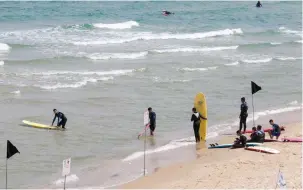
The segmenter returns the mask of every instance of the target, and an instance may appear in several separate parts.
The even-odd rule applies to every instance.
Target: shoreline
[[[246,176],[247,179],[260,181],[259,184],[263,184],[263,188],[275,188],[272,184],[265,179],[269,178],[274,181],[274,176],[267,177],[276,173],[275,177],[277,178],[278,170],[267,160],[274,160],[275,162],[280,164],[281,170],[287,182],[290,181],[293,186],[287,186],[287,188],[297,188],[301,189],[302,185],[301,180],[302,175],[301,172],[302,166],[301,161],[302,157],[301,155],[302,143],[284,143],[278,142],[270,143],[266,142],[263,146],[273,148],[281,151],[281,153],[273,155],[248,151],[241,149],[223,149],[211,150],[206,148],[210,142],[203,144],[196,145],[197,155],[195,159],[181,162],[174,162],[169,165],[161,167],[152,173],[130,182],[112,187],[111,189],[126,189],[149,188],[240,188],[260,188],[260,186],[255,186],[252,184],[247,183],[245,179],[241,180],[240,184],[236,185],[239,181],[235,181],[230,184],[224,180],[215,184],[218,175],[222,177],[225,176],[228,180],[228,175],[227,171],[233,172],[239,170],[245,173],[247,172],[240,169],[245,167],[247,171],[251,170],[256,171],[258,163],[252,158],[259,159],[260,164],[265,166],[265,170],[260,173],[268,175],[263,180],[252,172],[251,176]],[[287,127],[280,137],[281,139],[285,135],[294,137],[298,136],[302,137],[302,113],[301,110],[296,112],[296,114],[301,114],[300,118],[296,117],[296,122],[292,121],[294,118],[285,117],[292,122],[282,123]],[[236,136],[234,135],[220,135],[217,142],[222,143],[232,143]],[[296,168],[300,168],[300,172],[296,172],[297,177],[292,176],[291,172],[289,174],[289,168],[294,168],[291,171],[296,171]],[[295,164],[283,163],[283,160],[295,160],[296,166],[300,165],[300,167],[294,167]],[[230,177],[242,178],[246,175],[237,176],[237,173]],[[267,120],[264,118],[256,121],[259,123],[265,123],[261,120]],[[208,176],[203,172],[208,171],[209,175]],[[268,133],[265,138],[269,138]],[[198,180],[196,176],[201,176]],[[297,152],[292,152],[293,149]],[[266,180],[268,184],[265,184]]]

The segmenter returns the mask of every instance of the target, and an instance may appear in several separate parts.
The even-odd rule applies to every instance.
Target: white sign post
[[[144,113],[144,125],[145,129],[144,133],[145,133],[144,140],[144,177],[145,175],[146,168],[145,170],[146,167],[145,166],[146,165],[145,162],[145,158],[146,144],[146,133],[147,127],[149,124],[149,113],[150,112],[146,111]]]
[[[62,177],[63,175],[64,177],[64,190],[65,190],[66,176],[70,174],[71,162],[71,158],[67,158],[69,159],[63,160]]]

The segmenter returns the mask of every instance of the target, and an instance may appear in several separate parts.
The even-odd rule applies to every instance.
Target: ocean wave
[[[129,29],[133,27],[134,26],[139,26],[139,23],[135,21],[126,21],[128,22],[117,23],[109,24],[99,23],[93,24],[94,27],[99,28],[115,29]]]
[[[219,67],[215,66],[214,67],[200,68],[190,68],[186,67],[186,68],[177,69],[177,70],[182,71],[190,71],[188,72],[197,71],[201,71],[214,70],[218,68]]]
[[[137,53],[106,53],[102,54],[96,53],[88,55],[86,57],[93,60],[100,60],[117,59],[136,59],[144,57],[149,53],[147,52],[139,52]]]
[[[95,83],[99,81],[106,81],[111,80],[114,78],[112,77],[104,77],[100,78],[86,78],[83,80],[74,84],[68,84],[58,83],[54,85],[38,85],[36,86],[42,89],[48,90],[52,90],[66,88],[78,88],[87,85],[89,83]]]
[[[234,66],[239,64],[239,62],[237,60],[236,62],[225,64],[227,66]]]
[[[301,57],[278,57],[274,59],[285,61],[286,60],[300,60],[303,58]]]
[[[119,70],[101,71],[53,71],[41,72],[25,73],[22,75],[47,75],[45,76],[52,75],[87,75],[96,75],[100,76],[113,75],[124,75],[137,71],[136,69],[129,69],[127,70]]]
[[[0,43],[0,51],[8,51],[12,48],[10,46],[4,43]]]
[[[86,41],[82,41],[72,42],[72,44],[77,45],[85,45],[83,46],[90,45],[101,45],[108,44],[125,43],[140,40],[166,40],[170,39],[185,40],[189,40],[200,39],[209,37],[224,36],[243,34],[243,33],[240,27],[236,29],[227,29],[215,31],[206,32],[202,33],[186,33],[180,34],[166,33],[161,33],[157,34],[148,32],[149,33],[143,32],[145,33],[133,33],[132,37],[117,39],[106,39],[100,40]]]
[[[297,43],[303,43],[303,40],[297,40],[299,41],[294,41]]]
[[[0,66],[3,66],[5,64],[4,61],[0,61]]]
[[[196,48],[190,48],[192,47],[184,48],[168,49],[152,50],[152,52],[163,53],[170,53],[187,52],[196,52],[213,51],[217,51],[233,49],[237,49],[239,47],[237,46],[227,46],[225,47],[212,47]]]
[[[20,94],[20,90],[15,90],[17,91],[13,91],[9,93],[16,94],[18,94],[16,95]]]
[[[293,34],[297,35],[302,36],[302,31],[292,30],[288,29],[285,27],[280,27],[279,30],[280,32],[288,34]]]
[[[281,42],[270,42],[271,45],[281,45],[283,43]]]
[[[165,145],[158,147],[154,149],[147,150],[145,153],[146,155],[163,152],[173,150],[179,148],[196,144],[196,143],[193,136],[191,137],[185,138],[177,140],[174,140]],[[207,137],[208,140],[217,136],[223,132],[229,130],[234,126],[238,126],[239,122],[238,118],[235,122],[228,124],[230,123],[216,125],[208,127],[210,128],[208,129],[213,131],[208,132]],[[302,106],[295,106],[291,107],[288,107],[275,109],[271,110],[267,110],[255,113],[255,120],[256,120],[261,117],[274,114],[288,112],[294,111],[302,109]],[[129,162],[133,160],[137,159],[143,156],[145,152],[141,151],[139,151],[133,153],[126,157],[121,161],[125,162]],[[249,115],[251,116],[247,118],[247,122],[252,121],[252,114]]]
[[[70,175],[66,176],[66,184],[67,184],[78,181],[79,179],[77,175],[75,174]],[[64,178],[61,178],[57,180],[53,183],[56,185],[62,185],[64,182]]]
[[[266,58],[262,59],[254,59],[250,60],[246,59],[242,60],[241,61],[245,63],[266,63],[272,61],[273,58]]]
[[[171,79],[158,77],[156,76],[157,77],[152,77],[152,80],[157,83],[184,83],[189,82],[192,80],[186,79]]]

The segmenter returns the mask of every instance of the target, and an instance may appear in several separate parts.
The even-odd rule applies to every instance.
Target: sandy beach
[[[250,151],[242,149],[208,149],[202,148],[197,151],[198,159],[194,161],[172,165],[168,167],[161,168],[156,172],[147,176],[119,187],[123,189],[164,188],[180,188],[191,189],[195,188],[202,189],[211,189],[226,188],[230,189],[241,188],[246,188],[269,189],[276,188],[279,170],[282,172],[288,189],[302,189],[302,143],[267,142],[262,145],[279,150],[281,154],[269,154]],[[280,138],[287,137],[302,137],[302,123],[284,125],[288,127],[282,134]],[[220,139],[220,143],[228,143],[233,142],[235,136],[224,136]],[[268,133],[265,138],[269,138]]]

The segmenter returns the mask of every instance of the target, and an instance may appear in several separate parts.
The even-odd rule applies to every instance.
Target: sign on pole
[[[150,112],[146,111],[144,113],[144,126],[146,126],[149,122],[149,113]]]
[[[71,158],[67,158],[69,159],[63,160],[62,177],[63,176],[65,176],[70,174],[71,162]]]

